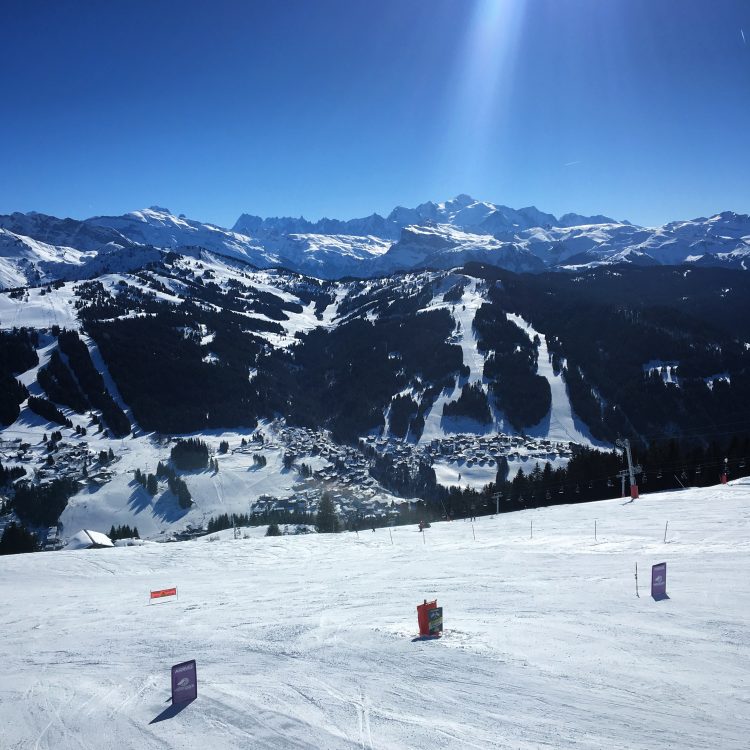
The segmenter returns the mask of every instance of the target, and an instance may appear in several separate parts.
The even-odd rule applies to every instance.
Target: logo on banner
[[[651,594],[654,599],[666,598],[666,581],[667,565],[665,562],[652,566]]]
[[[197,699],[197,673],[195,659],[172,666],[171,671],[172,697],[172,704],[188,702]]]
[[[439,607],[428,610],[429,631],[430,635],[437,635],[443,631],[443,607]]]

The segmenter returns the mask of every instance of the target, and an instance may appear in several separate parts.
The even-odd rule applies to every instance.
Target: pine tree
[[[316,530],[320,533],[338,533],[340,530],[340,522],[335,510],[334,504],[331,497],[328,493],[324,493],[318,506],[318,510],[316,520]]]
[[[6,526],[0,539],[0,555],[23,553],[36,551],[37,546],[37,540],[36,535],[27,531],[22,525],[12,522]]]
[[[265,536],[281,536],[282,533],[277,523],[274,522],[269,525]]]

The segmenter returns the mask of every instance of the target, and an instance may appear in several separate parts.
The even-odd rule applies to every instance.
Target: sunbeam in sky
[[[242,214],[357,217],[463,194],[512,206],[534,205],[552,213],[608,214],[648,226],[729,209],[746,212],[749,193],[750,71],[748,65],[750,1],[726,0],[708,5],[705,0],[328,0],[182,1],[178,15],[167,4],[147,1],[74,4],[5,0],[3,21],[10,30],[0,47],[0,67],[5,105],[0,123],[0,214],[31,210],[77,218],[124,212],[153,203],[228,227]],[[112,55],[112,49],[131,49],[137,39],[138,55]],[[29,38],[41,54],[28,55]]]
[[[504,128],[509,118],[507,107],[512,91],[515,60],[524,11],[524,4],[509,0],[475,0],[468,18],[463,46],[458,49],[455,60],[455,76],[448,91],[446,101],[447,116],[443,146],[443,154],[450,153],[448,159],[452,172],[458,168],[468,183],[482,170],[491,144],[505,138]]]

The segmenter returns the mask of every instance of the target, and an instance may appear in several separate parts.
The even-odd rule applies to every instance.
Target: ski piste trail
[[[486,301],[480,280],[471,278],[465,288],[461,300],[453,304],[445,303],[441,296],[436,300],[435,307],[448,307],[456,321],[455,337],[462,350],[463,364],[469,367],[470,373],[467,378],[456,378],[453,388],[444,390],[438,397],[425,418],[425,428],[418,443],[427,443],[434,439],[446,437],[462,431],[477,432],[501,431],[511,434],[516,432],[490,400],[494,424],[484,427],[471,420],[443,419],[442,412],[445,404],[458,398],[464,384],[481,383],[486,393],[487,388],[483,374],[485,357],[477,347],[478,339],[473,327],[476,312]],[[532,341],[537,334],[540,340],[537,373],[549,381],[552,399],[550,413],[537,425],[529,428],[525,431],[527,435],[562,442],[575,442],[586,445],[603,445],[592,438],[587,429],[574,415],[562,375],[553,371],[545,335],[539,333],[519,315],[510,313],[505,316],[524,331]]]
[[[646,495],[632,503],[620,499],[482,517],[472,526],[469,522],[435,523],[421,535],[414,526],[379,529],[374,533],[263,538],[257,529],[234,541],[232,529],[197,541],[86,551],[63,551],[0,557],[0,658],[4,667],[0,688],[0,747],[65,750],[113,747],[142,750],[191,747],[284,749],[291,748],[525,748],[745,750],[750,732],[750,643],[746,633],[750,606],[750,479],[715,487]],[[178,712],[170,708],[170,667],[189,658],[197,661],[198,699]],[[417,642],[416,604],[435,598],[444,610],[445,632],[438,641]],[[650,566],[667,561],[667,600],[655,602],[649,595]],[[149,590],[178,586],[179,600],[149,605]],[[634,567],[638,564],[640,597],[636,597]]]

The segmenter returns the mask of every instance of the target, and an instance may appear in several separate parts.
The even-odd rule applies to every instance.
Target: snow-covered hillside
[[[426,267],[446,269],[454,268],[470,261],[474,261],[496,265],[516,273],[539,272],[545,269],[545,263],[527,249],[512,242],[502,242],[489,235],[461,231],[448,225],[424,226],[413,225],[404,229],[398,242],[394,243],[387,252],[373,263],[372,275],[384,275],[393,271]]]
[[[69,269],[82,267],[88,259],[94,258],[95,253],[77,250],[73,247],[50,245],[0,228],[0,288],[22,287],[28,284],[48,282],[65,276]]]
[[[173,248],[195,246],[264,267],[278,263],[278,257],[268,255],[260,245],[249,237],[206,223],[191,220],[183,216],[175,216],[167,209],[154,206],[150,208],[114,217],[96,217],[86,221],[93,226],[114,229],[136,243],[164,248]]]
[[[738,749],[747,747],[750,652],[746,629],[750,592],[745,583],[750,575],[750,481],[645,497],[633,503],[616,500],[485,517],[472,527],[468,522],[436,523],[422,536],[413,526],[355,534],[244,539],[0,557],[1,632],[0,722],[3,748],[249,748],[485,748]],[[169,706],[169,669],[174,663],[197,659],[198,699],[178,712]],[[439,641],[417,642],[416,604],[435,596],[444,610],[445,634]],[[651,564],[668,562],[667,600],[653,601],[648,591]],[[180,600],[148,606],[148,590],[177,585]],[[636,597],[634,570],[638,563],[640,598]]]
[[[277,254],[281,265],[317,278],[337,278],[348,275],[361,275],[368,262],[383,256],[391,246],[391,242],[374,236],[332,235],[328,234],[290,234],[279,237],[272,237],[265,240],[265,245]]]

